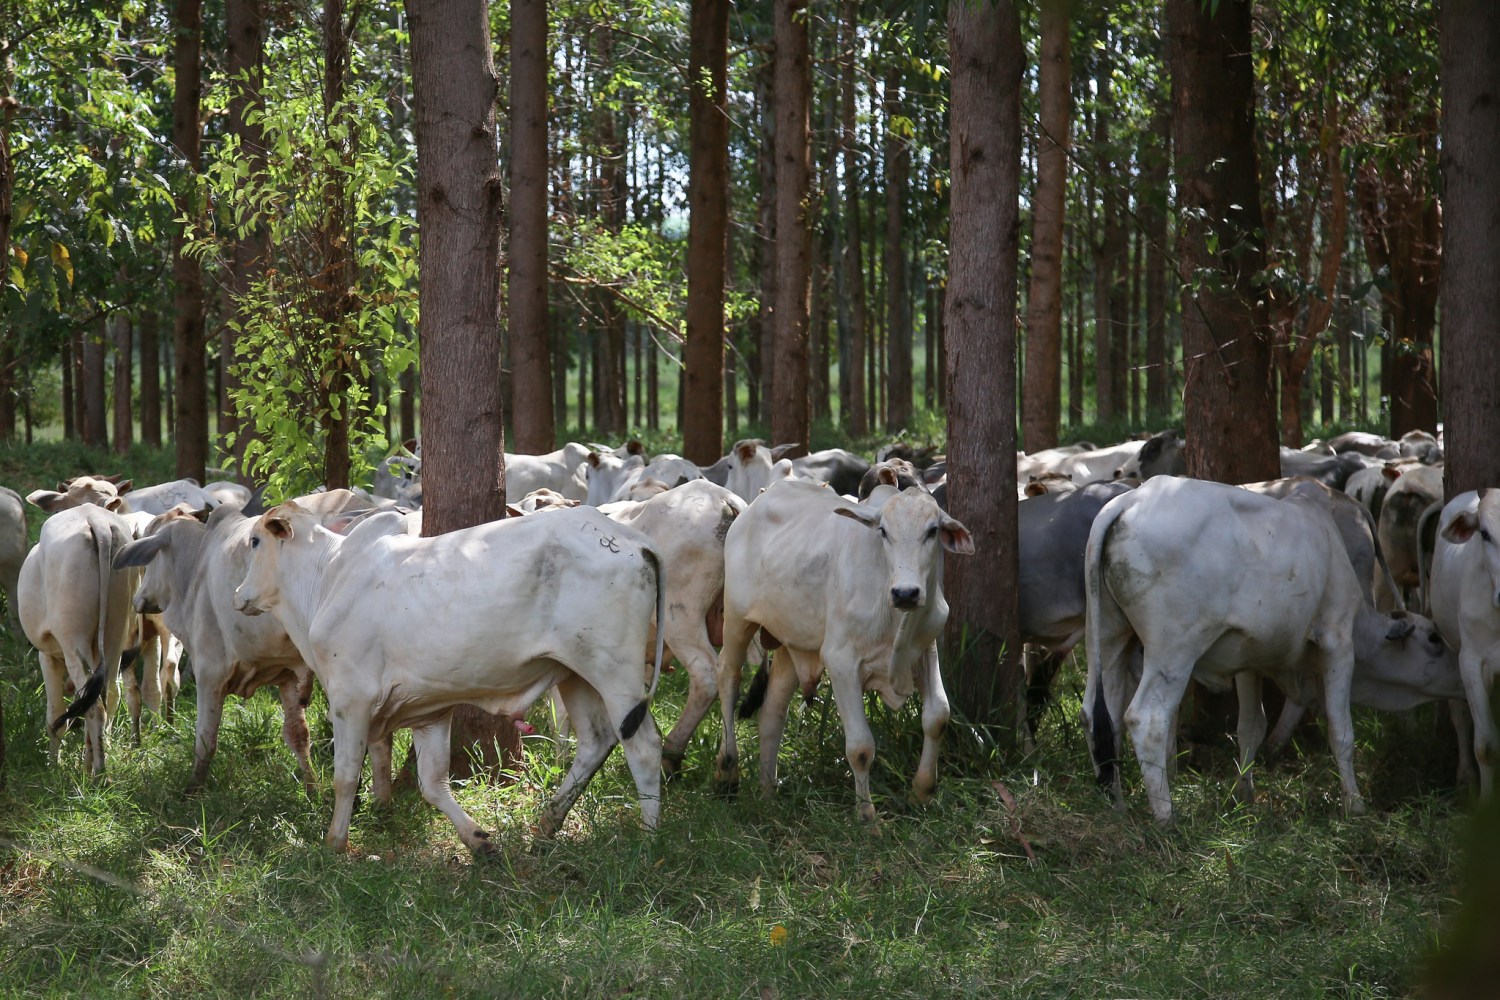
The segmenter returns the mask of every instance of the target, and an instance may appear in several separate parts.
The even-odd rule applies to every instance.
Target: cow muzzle
[[[160,614],[162,610],[160,604],[155,600],[138,594],[133,601],[133,605],[138,614],[151,615]]]
[[[891,602],[893,607],[900,610],[908,610],[918,608],[921,604],[922,592],[920,587],[902,586],[900,587],[892,587],[890,591]]]
[[[242,596],[237,590],[234,599],[234,605],[237,611],[248,616],[256,616],[262,613],[265,609],[257,604],[254,600],[243,595]]]

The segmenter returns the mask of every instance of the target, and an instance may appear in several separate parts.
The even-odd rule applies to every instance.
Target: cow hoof
[[[1364,816],[1368,810],[1362,799],[1353,799],[1347,803],[1345,809],[1347,816],[1352,817]]]
[[[482,830],[475,830],[468,845],[476,860],[495,858],[499,852],[489,838],[489,832]]]
[[[670,780],[676,777],[680,772],[686,752],[680,749],[663,748],[662,755],[662,771],[665,779]]]

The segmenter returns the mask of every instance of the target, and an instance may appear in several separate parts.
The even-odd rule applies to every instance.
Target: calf
[[[846,756],[854,776],[858,814],[868,821],[877,816],[868,785],[875,743],[863,710],[863,691],[875,690],[890,707],[899,707],[915,689],[922,697],[923,750],[912,788],[919,799],[929,799],[936,785],[938,750],[949,712],[934,645],[949,613],[941,588],[942,551],[972,555],[973,539],[961,523],[941,512],[931,495],[915,487],[898,492],[884,485],[864,503],[850,503],[823,486],[793,481],[773,485],[732,524],[725,542],[724,644],[719,658],[718,683],[724,725],[716,772],[719,783],[733,786],[739,779],[733,713],[748,644],[759,628],[786,648],[774,658],[759,717],[762,789],[770,793],[776,785],[777,755],[790,700],[798,685],[810,695],[826,668],[844,729]]]
[[[615,743],[621,740],[639,793],[642,822],[653,829],[659,820],[660,739],[648,710],[660,665],[663,638],[659,632],[650,693],[643,693],[639,659],[647,646],[653,610],[661,615],[664,580],[657,551],[643,536],[588,507],[498,521],[429,538],[411,537],[403,517],[378,512],[341,537],[323,527],[316,515],[289,501],[264,514],[253,529],[250,568],[236,592],[236,608],[251,615],[272,610],[326,690],[335,739],[335,808],[326,843],[344,851],[367,744],[399,728],[411,727],[422,795],[450,819],[464,843],[477,853],[490,851],[489,837],[453,799],[447,773],[452,709],[463,703],[506,714],[522,710],[557,684],[579,741],[572,766],[538,824],[542,835],[553,834]]]
[[[1322,694],[1347,812],[1364,811],[1354,775],[1350,691],[1358,661],[1372,674],[1418,675],[1437,655],[1426,643],[1408,644],[1411,626],[1369,608],[1331,518],[1316,504],[1298,496],[1277,500],[1223,484],[1159,477],[1106,505],[1092,526],[1086,554],[1089,672],[1082,710],[1098,773],[1120,805],[1118,719],[1130,730],[1153,812],[1160,822],[1170,822],[1172,809],[1167,777],[1178,707],[1190,678],[1222,691],[1233,679],[1239,699],[1240,780],[1236,792],[1244,801],[1254,798],[1250,764],[1265,735],[1266,722],[1260,696],[1261,676],[1272,677],[1300,705]],[[1136,642],[1143,648],[1140,681],[1131,697],[1128,657]]]
[[[1443,469],[1416,463],[1386,467],[1386,476],[1393,481],[1385,495],[1378,520],[1378,539],[1396,584],[1404,593],[1420,591],[1421,563],[1419,524],[1423,511],[1443,497]]]
[[[544,488],[555,490],[570,499],[583,500],[587,494],[587,486],[582,468],[591,450],[587,445],[571,442],[556,451],[541,455],[521,455],[508,453],[504,455],[507,503],[517,503],[528,493]]]
[[[91,774],[102,773],[105,761],[104,742],[105,707],[96,703],[114,679],[124,645],[130,617],[127,578],[112,572],[111,561],[130,541],[129,527],[120,515],[90,503],[56,513],[43,524],[38,542],[25,559],[18,581],[18,612],[23,633],[38,651],[44,680],[50,728],[49,759],[56,764],[62,724],[69,719],[84,716],[86,759]],[[69,686],[78,692],[74,704],[65,711],[64,699]]]

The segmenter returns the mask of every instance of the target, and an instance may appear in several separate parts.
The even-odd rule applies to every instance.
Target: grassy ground
[[[1155,828],[1138,787],[1121,815],[1096,791],[1075,717],[1081,677],[1065,673],[1034,757],[995,756],[962,725],[951,731],[937,803],[918,809],[905,796],[921,738],[914,711],[869,707],[881,749],[873,781],[884,821],[876,833],[857,824],[838,723],[825,695],[792,713],[779,796],[721,799],[709,789],[717,721],[708,719],[667,795],[660,832],[638,830],[632,785],[619,754],[610,759],[551,848],[537,850],[528,826],[560,775],[554,746],[536,739],[517,783],[461,789],[464,805],[495,833],[497,860],[474,864],[444,819],[413,794],[356,813],[350,854],[336,857],[319,846],[331,805],[331,750],[319,701],[311,714],[324,788],[316,804],[302,797],[270,691],[228,706],[209,790],[196,798],[182,794],[192,764],[191,688],[173,724],[149,724],[139,747],[116,725],[105,781],[82,774],[80,737],[68,738],[61,767],[46,767],[40,675],[23,639],[0,638],[0,690],[9,755],[0,818],[0,994],[10,996],[216,996],[781,997],[1293,997],[1410,995],[1458,893],[1462,806],[1447,786],[1452,744],[1429,711],[1412,727],[1360,715],[1358,769],[1373,815],[1342,819],[1333,764],[1314,733],[1302,753],[1260,773],[1257,805],[1235,810],[1227,744],[1206,750],[1173,784],[1181,821],[1172,832]],[[655,716],[668,724],[680,704],[686,678],[668,676]],[[41,481],[73,473],[51,458]]]

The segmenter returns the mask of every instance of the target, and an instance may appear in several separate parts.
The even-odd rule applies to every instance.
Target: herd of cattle
[[[279,687],[286,739],[310,795],[314,791],[305,711],[315,679],[325,691],[333,730],[335,805],[327,843],[344,849],[366,755],[376,801],[391,796],[390,734],[411,728],[420,789],[476,853],[489,849],[488,836],[452,797],[447,769],[452,708],[467,703],[516,718],[552,691],[576,740],[571,767],[538,821],[541,835],[553,834],[617,741],[623,746],[646,827],[658,823],[661,779],[679,768],[689,741],[718,696],[723,722],[715,780],[733,786],[739,774],[734,718],[758,711],[761,787],[773,790],[789,702],[829,676],[861,817],[876,817],[868,780],[876,748],[862,702],[870,690],[893,708],[919,693],[924,743],[912,789],[919,800],[932,796],[948,709],[935,644],[949,614],[942,590],[943,554],[975,555],[975,539],[945,511],[945,462],[931,450],[885,449],[873,465],[839,448],[794,459],[751,439],[706,469],[674,456],[572,443],[548,456],[505,456],[509,518],[430,538],[421,537],[421,455],[406,450],[381,464],[372,493],[326,490],[265,509],[243,486],[182,480],[141,489],[112,478],[81,476],[26,498],[51,514],[28,553],[24,505],[14,492],[0,488],[0,574],[12,615],[41,657],[53,762],[66,726],[82,717],[88,768],[103,770],[106,718],[118,708],[120,675],[136,732],[142,708],[169,715],[186,649],[198,698],[192,788],[207,781],[226,695]],[[1282,449],[1283,480],[1235,487],[1183,478],[1182,438],[1168,432],[1104,449],[1081,445],[1018,457],[1020,634],[1028,645],[1028,692],[1019,721],[1027,730],[1057,663],[1084,640],[1089,664],[1082,714],[1098,777],[1120,803],[1121,735],[1129,731],[1154,815],[1168,822],[1178,709],[1190,680],[1239,695],[1240,796],[1253,797],[1250,763],[1268,738],[1260,684],[1269,677],[1287,696],[1269,746],[1286,741],[1307,706],[1323,710],[1348,811],[1363,810],[1353,769],[1352,703],[1392,712],[1447,699],[1460,737],[1459,774],[1490,794],[1498,741],[1487,698],[1500,645],[1500,490],[1466,494],[1443,506],[1440,442],[1422,433],[1397,441],[1350,433],[1308,450]],[[688,675],[685,709],[663,740],[649,710],[667,656]],[[763,662],[742,703],[739,690],[747,658]]]

